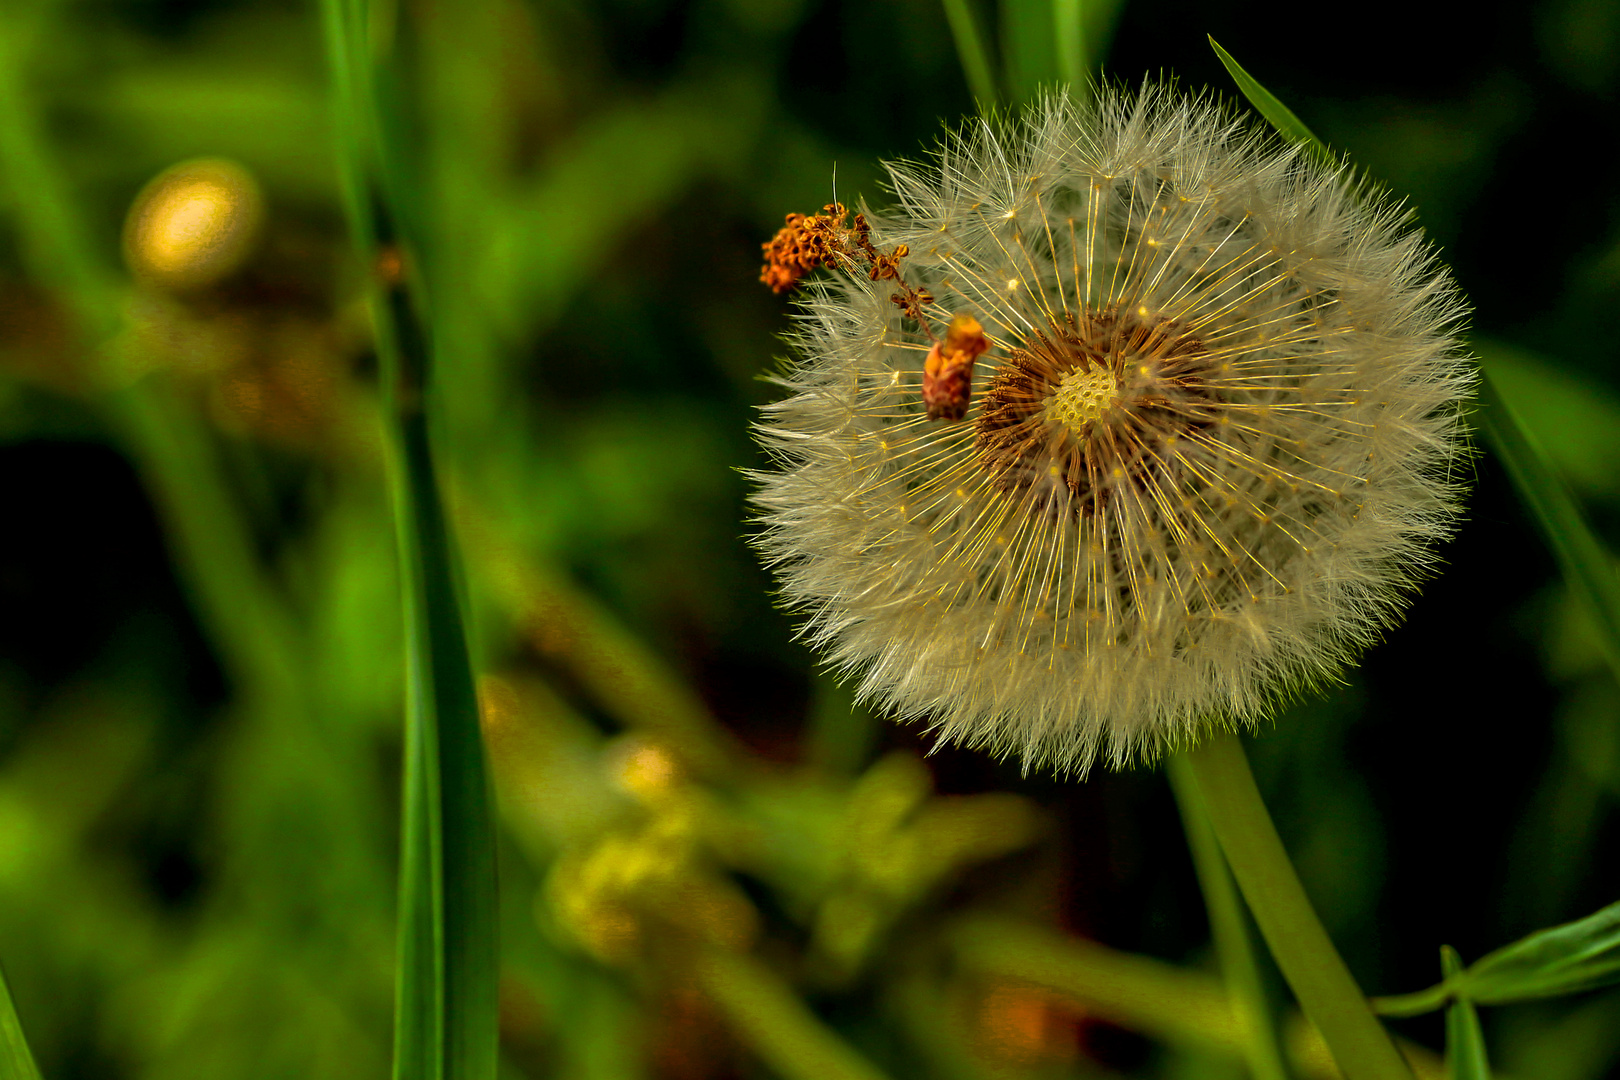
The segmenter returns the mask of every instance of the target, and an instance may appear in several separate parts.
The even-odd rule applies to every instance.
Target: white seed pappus
[[[949,740],[1060,772],[1083,772],[1099,757],[1115,768],[1189,742],[1210,725],[1250,725],[1291,694],[1333,677],[1396,619],[1460,512],[1461,408],[1475,377],[1456,336],[1466,309],[1426,242],[1387,201],[1208,100],[1151,85],[1136,93],[1103,89],[1089,105],[1053,96],[1006,125],[977,120],[947,137],[930,163],[889,165],[895,207],[868,214],[879,249],[905,244],[904,281],[931,294],[925,330],[890,301],[895,286],[845,266],[811,280],[792,339],[799,357],[781,379],[788,396],[768,406],[757,432],[775,465],[757,474],[762,550],[778,574],[785,602],[808,616],[803,633],[873,701]],[[919,393],[925,354],[957,315],[978,319],[992,347],[976,363],[965,419],[928,420]]]

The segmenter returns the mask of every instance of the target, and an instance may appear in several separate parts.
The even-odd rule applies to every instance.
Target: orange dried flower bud
[[[955,316],[947,330],[945,345],[946,352],[968,354],[969,362],[986,352],[990,347],[980,322],[968,314]]]
[[[961,420],[965,417],[970,399],[972,374],[975,360],[990,348],[980,323],[973,316],[959,315],[952,319],[944,340],[933,345],[925,361],[922,392],[929,419]]]

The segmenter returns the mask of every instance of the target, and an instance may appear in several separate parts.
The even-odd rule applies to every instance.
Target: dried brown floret
[[[981,324],[973,316],[959,315],[951,321],[944,342],[934,342],[925,360],[922,393],[929,419],[962,420],[966,415],[970,399],[973,368],[977,358],[990,348]]]
[[[802,278],[821,266],[862,246],[869,250],[868,229],[862,215],[857,214],[854,228],[846,225],[847,211],[843,205],[829,203],[819,215],[788,213],[785,224],[770,241],[762,245],[767,259],[760,280],[778,294],[790,291]]]

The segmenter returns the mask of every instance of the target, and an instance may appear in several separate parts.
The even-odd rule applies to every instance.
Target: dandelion
[[[1447,273],[1397,208],[1206,99],[1147,84],[1138,94],[1104,89],[1089,106],[1052,96],[1009,125],[979,120],[945,139],[931,165],[890,164],[894,210],[791,221],[767,255],[798,260],[766,279],[786,289],[816,268],[793,340],[802,356],[781,378],[789,396],[767,407],[759,433],[777,468],[758,474],[762,549],[779,574],[786,601],[809,616],[804,633],[874,701],[950,740],[1063,772],[1152,758],[1209,727],[1249,725],[1291,694],[1331,678],[1396,619],[1459,514],[1460,407],[1474,378],[1455,335],[1465,310]]]

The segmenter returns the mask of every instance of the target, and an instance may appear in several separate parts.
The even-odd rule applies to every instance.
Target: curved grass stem
[[[1168,776],[1178,804],[1205,903],[1222,974],[1244,1037],[1244,1055],[1252,1080],[1286,1080],[1288,1074],[1284,1066],[1277,1035],[1263,991],[1260,974],[1235,884],[1224,859],[1190,764],[1184,755],[1172,755],[1166,763]]]
[[[1307,1017],[1317,1028],[1347,1080],[1412,1080],[1412,1071],[1378,1021],[1314,912],[1259,794],[1239,738],[1230,732],[1214,735],[1183,756],[1237,882],[1272,953]]]

